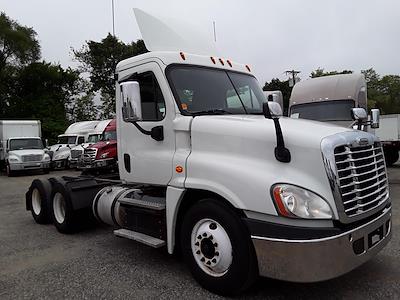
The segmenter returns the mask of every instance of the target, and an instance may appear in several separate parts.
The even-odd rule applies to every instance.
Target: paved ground
[[[29,212],[24,210],[24,194],[33,178],[39,175],[8,178],[3,175],[0,179],[0,299],[40,298],[45,299],[77,298],[82,299],[105,298],[109,299],[164,298],[219,298],[204,290],[194,281],[182,262],[177,258],[169,256],[162,250],[157,250],[123,239],[118,239],[113,236],[111,228],[104,227],[73,235],[63,235],[58,233],[53,225],[36,225]],[[377,257],[350,273],[334,280],[315,284],[296,284],[266,279],[260,279],[252,290],[242,296],[246,298],[279,299],[285,298],[322,299],[400,299],[400,208],[398,204],[400,196],[400,165],[389,170],[393,205],[393,237],[391,242]],[[55,172],[46,176],[57,176],[67,172]]]

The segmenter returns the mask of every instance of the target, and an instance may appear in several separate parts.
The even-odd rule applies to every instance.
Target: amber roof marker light
[[[186,58],[184,53],[182,52],[180,52],[180,55],[183,60],[187,59]]]

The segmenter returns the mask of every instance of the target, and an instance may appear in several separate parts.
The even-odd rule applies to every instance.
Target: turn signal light
[[[178,173],[182,173],[183,171],[183,167],[181,166],[176,166],[176,172]]]

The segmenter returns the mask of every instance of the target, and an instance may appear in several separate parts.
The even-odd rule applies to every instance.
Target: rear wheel
[[[32,183],[26,195],[27,209],[31,210],[32,215],[35,221],[40,224],[46,224],[51,221],[50,212],[51,187],[51,185],[49,181],[45,179],[35,179]]]
[[[61,183],[57,182],[53,185],[52,198],[51,213],[53,222],[58,231],[62,233],[73,233],[81,230],[86,223],[84,219],[91,215],[87,212],[88,209],[73,210],[72,203],[70,197],[67,191]]]
[[[184,218],[181,230],[181,244],[183,256],[196,280],[205,288],[215,293],[223,295],[232,295],[237,294],[243,291],[251,285],[257,277],[258,272],[255,252],[251,242],[249,233],[234,210],[214,199],[204,199],[190,208]]]

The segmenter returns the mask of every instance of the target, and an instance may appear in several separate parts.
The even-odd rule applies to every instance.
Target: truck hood
[[[90,148],[102,149],[105,148],[116,146],[117,142],[116,140],[112,140],[108,141],[100,141],[95,144],[91,145]]]
[[[53,152],[57,152],[61,150],[63,150],[63,148],[68,148],[67,146],[69,145],[71,148],[75,146],[74,144],[56,144],[51,146],[50,145],[49,150]]]
[[[29,155],[41,155],[43,158],[43,156],[45,153],[46,152],[42,149],[26,149],[22,150],[13,150],[8,152],[9,157],[15,157],[21,160],[22,156]]]
[[[71,152],[71,148],[64,146],[65,147],[56,148],[59,150],[56,150],[53,154],[52,160],[58,160],[67,159],[70,155]]]
[[[211,186],[212,191],[230,200],[234,206],[245,210],[269,213],[276,212],[270,193],[271,187],[277,183],[287,183],[301,186],[324,197],[333,209],[334,216],[338,216],[325,168],[321,151],[321,142],[324,137],[353,130],[327,123],[281,117],[280,121],[285,143],[291,154],[291,162],[283,163],[276,160],[274,152],[276,145],[276,136],[273,120],[267,119],[260,115],[219,115],[217,116],[200,116],[193,119],[191,125],[191,152],[187,160],[187,176],[185,180],[185,187],[200,189],[206,189]]]

